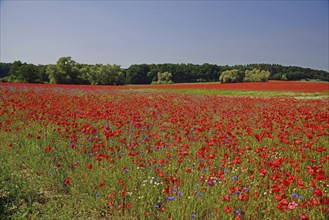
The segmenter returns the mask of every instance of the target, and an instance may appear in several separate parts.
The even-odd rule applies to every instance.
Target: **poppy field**
[[[329,97],[316,98],[228,96],[191,94],[145,90],[140,90],[138,86],[128,86],[114,87],[13,84],[0,84],[0,214],[0,220],[10,217],[16,219],[210,219],[329,219]],[[303,91],[297,90],[292,92],[328,92],[327,84],[318,83],[318,87],[303,87]]]

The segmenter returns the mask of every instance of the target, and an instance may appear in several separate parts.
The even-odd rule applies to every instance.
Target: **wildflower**
[[[295,192],[294,194],[293,192],[292,197],[297,198],[298,198],[298,196]]]
[[[100,193],[99,195],[97,192],[96,197],[100,197]]]
[[[199,192],[196,194],[200,197],[204,196]]]
[[[293,210],[299,205],[294,201],[292,201],[292,202],[288,204],[288,208],[291,210]]]
[[[159,209],[159,205],[155,205],[154,207],[155,209]]]
[[[180,196],[180,197],[184,194],[181,192],[182,191],[178,192],[178,196]]]
[[[69,185],[71,182],[71,181],[70,177],[66,177],[65,181],[65,185]]]
[[[170,197],[168,197],[168,201],[170,201],[174,200],[174,196]]]
[[[236,215],[240,215],[242,213],[238,210],[236,211],[235,212]]]
[[[110,199],[114,197],[115,195],[115,193],[112,193],[108,195],[109,200]]]
[[[194,214],[191,215],[192,218],[196,218],[196,215]]]
[[[318,196],[322,196],[323,194],[322,190],[319,188],[316,189],[312,192]]]
[[[302,220],[308,220],[309,219],[307,215],[308,214],[300,213],[299,215]]]
[[[226,213],[230,213],[231,212],[231,208],[228,206],[226,206],[224,210]]]

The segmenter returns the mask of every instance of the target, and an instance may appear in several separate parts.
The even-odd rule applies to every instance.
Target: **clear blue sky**
[[[37,64],[44,64],[55,63],[61,56],[70,56],[77,62],[90,64],[101,63],[118,64],[124,67],[128,67],[132,64],[149,63],[193,63],[197,64],[210,63],[221,65],[226,65],[257,63],[277,63],[285,65],[294,65],[325,70],[329,71],[328,18],[328,1],[194,1],[120,1],[5,1],[1,0],[1,42],[0,57],[1,62],[11,62],[17,60]]]

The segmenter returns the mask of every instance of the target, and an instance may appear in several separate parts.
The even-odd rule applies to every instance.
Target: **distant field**
[[[329,93],[329,82],[317,82],[295,81],[270,81],[266,83],[261,82],[253,83],[229,83],[225,84],[215,83],[189,83],[179,84],[149,85],[137,85],[115,86],[103,86],[81,85],[76,85],[42,84],[42,88],[70,88],[97,89],[103,88],[112,89],[153,89],[168,90],[172,89],[177,90],[189,90],[193,89],[200,90],[228,90],[251,91],[278,92],[308,93]],[[38,87],[38,84],[34,84],[14,83],[18,87]],[[0,83],[0,85],[4,86],[8,86],[13,84],[7,83]]]
[[[0,83],[0,219],[164,219],[214,219],[256,220],[261,219],[329,219],[329,112],[328,83],[296,82],[282,82],[272,81],[268,83],[216,84],[218,83],[133,86],[95,86],[16,84]],[[317,99],[300,99],[313,95]]]
[[[229,83],[225,84],[215,83],[198,83],[182,84],[160,85],[154,85],[132,86],[128,86],[128,88],[137,88],[142,87],[140,88],[161,89],[199,89],[222,90],[234,90],[257,91],[280,92],[295,92],[310,93],[314,93],[318,92],[320,93],[329,91],[329,83],[325,82],[312,82],[290,81],[270,81],[266,83],[259,82],[255,83]]]

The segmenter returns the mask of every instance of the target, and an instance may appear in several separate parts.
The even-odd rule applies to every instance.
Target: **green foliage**
[[[271,72],[263,70],[261,71],[257,69],[252,69],[254,70],[248,70],[246,71],[244,81],[247,82],[267,82]]]
[[[79,70],[75,61],[70,58],[72,57],[62,57],[57,61],[56,65],[48,65],[47,70],[46,70],[49,76],[50,82],[50,83],[67,84],[79,84],[78,76],[79,74]]]
[[[104,85],[121,85],[125,84],[125,77],[121,68],[119,65],[108,65],[110,64],[102,65],[104,64],[88,65],[78,64],[69,57],[63,57],[58,60],[56,65],[49,64],[46,71],[49,76],[50,83],[69,84],[81,84]]]
[[[38,69],[35,65],[31,64],[23,63],[20,61],[15,61],[11,66],[10,68],[8,80],[14,82],[22,82],[33,83],[38,82]]]
[[[243,81],[244,73],[236,69],[231,69],[233,70],[227,70],[221,73],[219,79],[221,83],[228,83],[241,82]]]
[[[172,78],[172,73],[168,72],[159,72],[157,75],[157,79],[158,79],[156,83],[157,84],[171,84],[173,83]]]
[[[145,64],[140,64],[142,65],[132,65],[127,69],[126,74],[126,83],[129,84],[149,84],[152,82],[152,78],[147,76],[150,71],[150,69],[149,65]]]
[[[116,65],[102,64],[90,65],[77,63],[69,57],[61,57],[56,64],[42,65],[36,65],[24,63],[20,61],[16,61],[12,63],[0,63],[0,81],[7,82],[53,83],[72,84],[116,85],[129,84],[148,84],[158,82],[158,73],[170,72],[172,75],[172,81],[178,83],[203,82],[212,82],[219,81],[218,75],[227,71],[238,71],[238,75],[235,79],[232,75],[226,81],[243,82],[245,71],[252,71],[256,69],[260,71],[265,71],[269,73],[268,80],[303,80],[307,79],[321,81],[329,81],[329,73],[326,71],[293,66],[284,66],[277,64],[256,64],[227,66],[229,65],[222,66],[206,63],[201,65],[191,64],[172,64],[168,63],[162,64],[134,64],[125,70]],[[248,76],[246,81],[257,81],[260,79],[251,78]],[[222,76],[224,77],[227,73]]]

